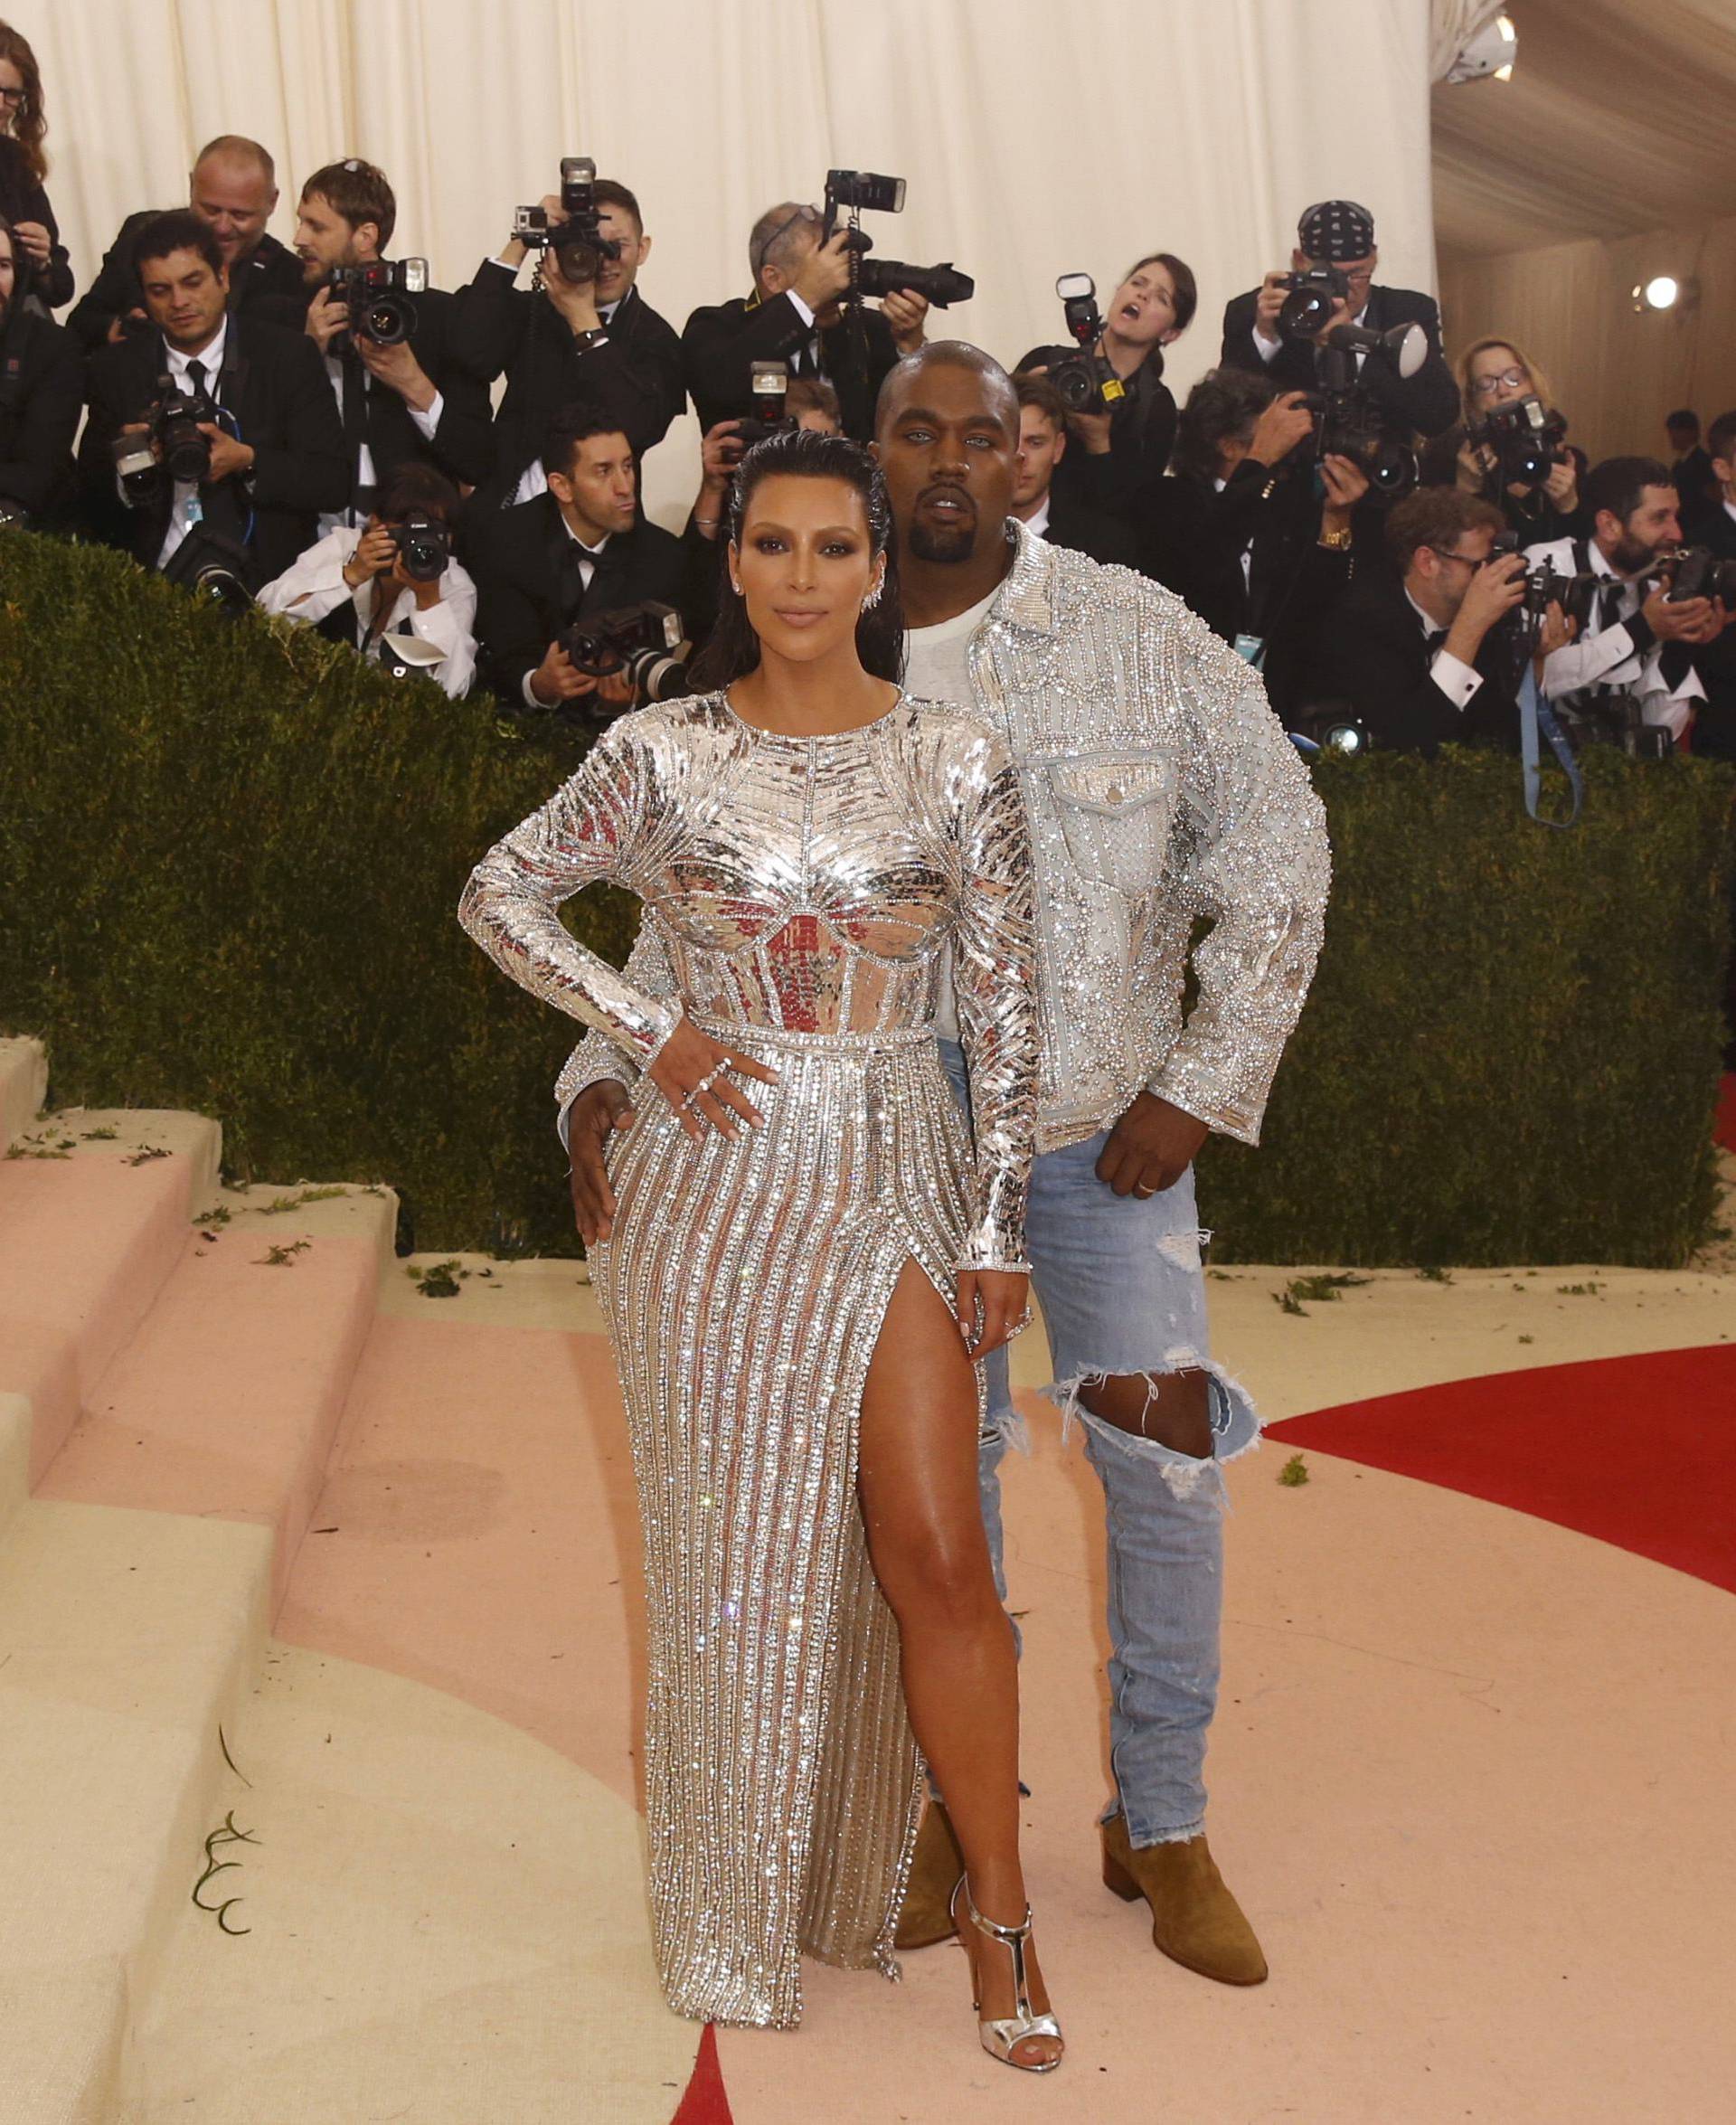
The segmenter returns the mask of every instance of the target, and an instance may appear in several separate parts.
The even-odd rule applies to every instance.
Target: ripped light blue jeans
[[[1076,1415],[1107,1500],[1111,1764],[1117,1790],[1104,1814],[1124,1813],[1133,1846],[1187,1839],[1203,1830],[1206,1801],[1203,1763],[1219,1684],[1224,1493],[1221,1464],[1256,1445],[1260,1423],[1247,1393],[1211,1361],[1193,1172],[1149,1199],[1117,1196],[1093,1172],[1108,1134],[1042,1155],[1034,1161],[1027,1229],[1033,1286],[1049,1336],[1055,1376],[1048,1393],[1063,1413],[1063,1431]],[[1207,1374],[1214,1457],[1200,1460],[1107,1423],[1079,1402],[1080,1387],[1103,1376],[1186,1370]],[[1004,1348],[987,1360],[987,1418],[979,1455],[981,1499],[998,1587],[1005,1600],[999,1468],[1009,1440],[1022,1441]],[[969,1110],[962,1050],[944,1039],[939,1047],[958,1099]]]

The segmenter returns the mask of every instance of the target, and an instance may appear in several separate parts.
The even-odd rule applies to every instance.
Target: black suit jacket
[[[1518,719],[1510,668],[1496,629],[1486,638],[1475,666],[1485,681],[1465,710],[1456,706],[1435,683],[1429,672],[1432,656],[1421,624],[1395,572],[1370,572],[1361,577],[1322,628],[1303,691],[1307,701],[1348,703],[1381,748],[1432,755],[1442,743],[1453,742],[1518,750]]]
[[[1407,381],[1382,354],[1369,354],[1363,362],[1360,379],[1397,424],[1425,438],[1434,437],[1458,420],[1460,409],[1458,390],[1443,355],[1439,309],[1433,299],[1417,291],[1371,286],[1363,324],[1370,329],[1384,332],[1402,324],[1419,323],[1428,336],[1429,352],[1420,370]],[[1222,363],[1269,377],[1278,391],[1314,389],[1316,382],[1315,347],[1285,340],[1269,364],[1263,363],[1252,337],[1258,289],[1233,298],[1225,309]]]
[[[523,680],[541,664],[552,640],[574,619],[650,600],[683,609],[688,588],[689,552],[684,542],[648,520],[609,539],[582,597],[569,609],[564,589],[571,580],[561,564],[571,541],[553,495],[545,493],[525,503],[470,519],[464,558],[478,586],[477,634],[481,671],[505,705],[524,708]]]
[[[1101,563],[1118,564],[1143,571],[1146,559],[1140,538],[1125,520],[1106,510],[1096,509],[1061,492],[1058,480],[1052,486],[1049,520],[1043,535],[1048,543],[1079,552]]]
[[[1057,496],[1080,507],[1119,514],[1141,530],[1154,501],[1154,492],[1166,473],[1179,420],[1175,397],[1161,379],[1162,350],[1154,350],[1142,371],[1137,389],[1115,404],[1111,413],[1109,453],[1092,456],[1075,439],[1055,469],[1054,488]],[[1078,354],[1077,345],[1052,345],[1031,348],[1017,364],[1018,373],[1055,364]]]
[[[353,351],[343,356],[344,377],[342,419],[353,502],[356,496],[361,447],[365,443],[371,454],[377,486],[383,486],[397,469],[407,463],[427,463],[439,468],[456,484],[478,488],[488,477],[493,466],[492,411],[486,385],[458,363],[452,351],[458,299],[448,292],[429,289],[410,298],[418,318],[410,346],[443,400],[441,416],[432,440],[425,439],[403,398],[389,385],[374,379]],[[300,333],[311,298],[305,285],[293,298],[265,297],[254,306],[260,316]]]
[[[1736,627],[1728,628],[1711,643],[1694,650],[1693,660],[1708,696],[1696,713],[1690,746],[1694,753],[1736,761]],[[1693,526],[1693,538],[1726,560],[1736,561],[1736,521],[1721,504],[1714,514],[1703,516]],[[1736,967],[1732,967],[1732,979],[1736,981]]]
[[[787,293],[767,300],[735,298],[722,305],[698,308],[690,316],[681,338],[684,379],[703,431],[723,420],[752,414],[751,364],[781,360],[792,366],[813,334]],[[891,327],[881,311],[863,306],[820,333],[821,366],[839,396],[843,430],[859,441],[872,440],[875,403],[882,381],[899,359]]]
[[[606,325],[607,345],[588,351],[578,347],[569,326],[545,296],[515,287],[513,273],[493,260],[484,260],[470,283],[456,298],[449,350],[456,364],[485,385],[505,373],[507,385],[494,428],[492,468],[476,503],[481,508],[507,505],[524,470],[541,457],[553,416],[572,401],[590,401],[618,416],[636,458],[644,458],[685,407],[680,343],[672,326],[632,288]]]
[[[237,420],[240,438],[256,451],[250,491],[233,477],[208,485],[200,496],[213,532],[246,539],[250,588],[280,575],[316,535],[318,515],[344,508],[348,487],[343,435],[328,377],[313,342],[303,333],[231,315],[214,395]],[[164,343],[155,333],[104,347],[89,363],[90,415],[80,455],[88,511],[99,535],[129,548],[147,567],[155,565],[173,509],[173,482],[162,472],[149,503],[127,512],[116,497],[111,443],[121,426],[137,420],[155,398],[157,375],[167,366]]]
[[[1709,452],[1699,443],[1672,466],[1672,477],[1678,495],[1680,518],[1685,528],[1699,531],[1705,528],[1705,522],[1714,512],[1722,515],[1722,495]]]
[[[143,307],[137,270],[136,245],[140,233],[164,210],[151,209],[129,214],[106,254],[95,281],[67,318],[67,324],[90,351],[105,345],[112,320]],[[268,233],[244,260],[231,269],[228,310],[232,316],[247,313],[256,303],[272,298],[306,301],[300,259]]]
[[[58,225],[45,189],[27,166],[21,144],[8,135],[0,134],[0,213],[14,226],[22,222],[35,222],[48,229],[52,251],[46,268],[33,269],[32,288],[46,307],[57,309],[71,300],[75,287],[66,247],[60,242]]]
[[[35,524],[53,523],[71,501],[73,485],[73,444],[84,404],[85,363],[77,343],[63,328],[31,312],[16,310],[0,326],[0,498],[19,505]]]

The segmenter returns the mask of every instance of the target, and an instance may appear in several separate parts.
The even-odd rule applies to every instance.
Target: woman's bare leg
[[[1017,1660],[1011,1627],[995,1591],[979,1503],[976,1386],[957,1320],[915,1262],[906,1262],[890,1302],[864,1388],[861,1421],[858,1488],[871,1561],[899,1625],[903,1689],[915,1737],[938,1781],[967,1864],[971,1893],[982,1915],[1004,1924],[1020,1923],[1027,1903],[1019,1849]],[[984,2018],[1004,2018],[1015,2011],[1011,1956],[966,1923],[962,1938],[975,1967]],[[1042,2036],[1017,2047],[1022,2064],[1059,2055],[1058,2040]],[[1049,2007],[1033,1946],[1028,1958],[1033,2010]]]

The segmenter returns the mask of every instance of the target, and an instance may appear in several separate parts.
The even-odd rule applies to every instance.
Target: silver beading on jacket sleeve
[[[642,1065],[629,1051],[599,1030],[591,1029],[572,1049],[555,1082],[555,1100],[561,1116],[579,1096],[595,1083],[613,1081],[630,1091],[642,1072]],[[621,974],[641,994],[658,1001],[675,1002],[677,993],[675,976],[656,923],[648,918],[643,920]]]
[[[470,937],[515,980],[541,999],[618,1040],[645,1062],[653,1059],[680,1017],[679,1006],[652,998],[574,938],[559,921],[558,907],[588,884],[605,878],[630,883],[647,832],[649,762],[623,720],[600,738],[575,774],[549,801],[496,844],[474,868],[461,897],[458,917]]]
[[[959,1268],[1026,1270],[1024,1232],[1035,1127],[1041,1037],[1034,989],[1033,886],[1029,839],[1016,771],[1002,746],[982,743],[983,762],[967,776],[959,840],[964,873],[960,918],[953,942],[952,974],[962,1039],[968,1064],[976,1161],[972,1227]]]
[[[1331,864],[1324,808],[1297,753],[1268,706],[1261,687],[1241,658],[1212,638],[1197,651],[1213,661],[1219,698],[1212,713],[1194,715],[1188,782],[1197,815],[1191,856],[1175,881],[1181,907],[1212,925],[1191,956],[1199,987],[1194,1007],[1149,1089],[1224,1134],[1253,1144],[1282,1050],[1297,1021],[1321,949]]]

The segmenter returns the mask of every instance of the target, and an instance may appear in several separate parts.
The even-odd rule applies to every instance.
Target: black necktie
[[[188,362],[186,365],[186,375],[193,387],[193,395],[203,400],[207,394],[207,373],[203,363],[195,359]]]
[[[1425,653],[1431,657],[1433,654],[1445,640],[1448,630],[1441,627],[1430,627],[1425,630],[1424,640]]]

